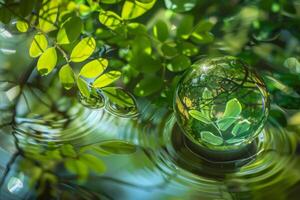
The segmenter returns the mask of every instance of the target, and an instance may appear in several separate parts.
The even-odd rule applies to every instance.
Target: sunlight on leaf
[[[179,55],[175,57],[171,60],[171,62],[167,65],[167,69],[173,72],[177,72],[182,71],[186,69],[191,66],[191,61],[187,56],[183,55]]]
[[[138,17],[142,15],[146,12],[152,8],[156,1],[156,0],[149,1],[145,2],[146,1],[140,2],[142,1],[136,1],[126,0],[124,4],[122,9],[122,13],[121,15],[123,19],[133,19]]]
[[[177,31],[176,35],[178,38],[187,39],[188,39],[190,35],[193,30],[194,20],[194,16],[190,15],[185,15],[181,21],[177,29]]]
[[[38,28],[47,33],[48,32],[55,30],[56,28],[55,24],[56,22],[58,11],[58,4],[59,6],[58,0],[54,0],[48,1],[50,0],[44,0],[43,2],[43,6],[39,13],[39,21]]]
[[[148,96],[154,93],[160,91],[163,85],[163,81],[161,78],[154,76],[150,75],[141,80],[136,86],[134,90],[135,95],[140,96]]]
[[[79,77],[77,80],[77,86],[81,94],[85,97],[89,98],[90,96],[90,91],[88,85],[88,83],[86,81]]]
[[[162,42],[163,42],[168,39],[169,35],[169,30],[167,25],[164,21],[160,20],[159,21],[158,20],[153,28],[153,33],[154,37],[155,37]]]
[[[108,64],[108,60],[103,58],[99,58],[99,59],[89,62],[83,66],[79,74],[80,75],[86,78],[94,78],[98,76],[107,68]]]
[[[183,55],[189,56],[189,57],[197,55],[199,52],[199,50],[197,46],[192,43],[188,42],[184,42],[184,41],[179,44],[179,49]]]
[[[81,32],[83,25],[81,20],[79,17],[75,16],[76,17],[71,17],[66,20],[62,25],[62,26],[59,30],[59,31],[57,35],[57,43],[60,44],[67,44],[71,43],[76,40],[79,36]]]
[[[111,11],[101,11],[99,15],[99,20],[101,23],[109,28],[114,30],[115,29],[121,25],[122,23],[122,18],[115,13]]]
[[[56,49],[53,47],[49,48],[41,55],[41,56],[38,61],[37,65],[37,69],[40,74],[44,76],[44,75],[48,75],[55,67],[57,63],[57,56]]]
[[[93,87],[97,88],[101,88],[109,85],[119,79],[121,75],[121,72],[117,71],[112,71],[108,72],[102,75],[98,78],[97,78],[93,84]]]
[[[16,23],[16,27],[19,31],[24,33],[27,32],[27,31],[29,27],[28,23],[24,21],[18,20]]]
[[[72,69],[69,64],[64,65],[60,70],[59,73],[59,77],[60,81],[64,87],[64,88],[68,90],[72,88],[73,87],[75,82],[74,73]]]
[[[106,4],[115,4],[123,0],[101,0],[101,3]]]
[[[189,113],[193,118],[207,124],[210,124],[211,122],[210,118],[209,118],[204,114],[203,113],[196,110],[190,110]]]
[[[196,5],[198,1],[199,0],[165,0],[165,4],[167,8],[176,12],[184,12],[192,10]]]
[[[211,29],[213,28],[214,24],[213,25],[210,21],[204,20],[203,20],[199,22],[194,29],[191,35],[193,41],[197,43],[208,43],[213,41],[214,39],[214,37],[212,33],[210,33]]]
[[[31,43],[29,51],[29,55],[34,58],[39,56],[46,50],[48,46],[48,42],[46,37],[42,34],[36,34],[33,39]]]
[[[90,57],[93,53],[96,47],[96,42],[94,38],[92,37],[87,37],[83,39],[74,47],[74,48],[71,53],[71,58],[70,56],[71,61],[76,62],[81,62],[85,60]]]
[[[210,144],[215,145],[222,145],[223,143],[223,139],[221,137],[217,136],[214,135],[214,134],[209,131],[202,131],[200,134],[203,141],[204,141]]]

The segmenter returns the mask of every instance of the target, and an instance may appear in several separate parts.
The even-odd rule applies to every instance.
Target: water
[[[77,94],[68,93],[62,95],[61,91],[53,88],[59,87],[55,79],[43,79],[34,82],[35,71],[28,69],[29,73],[22,74],[20,83],[14,83],[15,78],[12,71],[1,69],[0,80],[0,138],[0,166],[1,182],[0,199],[67,199],[297,199],[300,187],[299,158],[299,123],[296,117],[298,111],[290,111],[289,116],[288,126],[281,125],[271,116],[253,144],[240,151],[238,155],[215,156],[201,150],[187,139],[177,126],[174,113],[165,106],[158,107],[146,99],[137,99],[138,115],[131,108],[121,109],[110,102],[105,104],[96,104],[103,102],[86,101],[82,102]],[[76,168],[69,167],[70,162]],[[90,162],[84,161],[88,158]]]
[[[236,158],[227,160],[211,160],[197,151],[176,125],[174,114],[166,109],[154,106],[146,100],[138,100],[140,115],[134,118],[122,118],[111,114],[102,109],[98,110],[87,108],[74,99],[66,97],[52,102],[48,97],[48,102],[43,105],[34,98],[45,98],[46,94],[38,90],[31,91],[27,85],[23,90],[23,94],[30,96],[28,105],[20,98],[18,103],[20,107],[16,114],[13,131],[17,147],[14,152],[9,153],[12,157],[12,162],[8,165],[9,169],[3,180],[1,194],[12,199],[32,199],[43,185],[38,185],[35,190],[29,187],[32,176],[29,172],[35,170],[34,165],[50,170],[55,175],[57,180],[53,182],[53,195],[56,199],[70,197],[75,194],[80,199],[206,199],[242,199],[287,198],[292,199],[297,197],[297,189],[300,177],[298,172],[299,162],[297,152],[297,141],[296,134],[283,128],[270,118],[264,130],[259,136],[254,146]],[[126,142],[136,147],[128,150],[128,146],[108,156],[100,153],[96,155],[105,163],[107,171],[99,174],[90,171],[88,177],[83,181],[73,174],[62,168],[61,164],[53,168],[47,165],[55,165],[55,161],[48,160],[47,154],[54,153],[58,148],[60,152],[63,144],[71,144],[76,151],[83,147],[93,147],[114,140]],[[10,138],[12,133],[8,132],[1,134],[3,138]],[[23,168],[22,164],[32,162],[29,169]],[[32,103],[31,109],[24,109]],[[29,94],[33,92],[37,95]],[[54,107],[58,109],[56,113]],[[61,162],[58,158],[56,162]]]

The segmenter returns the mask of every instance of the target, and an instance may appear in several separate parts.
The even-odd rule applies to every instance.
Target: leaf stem
[[[217,125],[214,121],[211,121],[211,123],[218,132],[219,136],[221,136],[223,139],[223,136]]]

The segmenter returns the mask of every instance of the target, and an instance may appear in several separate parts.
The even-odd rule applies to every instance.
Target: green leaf
[[[234,126],[232,130],[232,134],[235,135],[233,136],[240,135],[245,132],[249,130],[250,128],[251,123],[247,120],[242,120],[244,121],[241,121]]]
[[[202,94],[202,99],[205,100],[212,100],[213,96],[212,92],[206,87],[205,87]],[[202,103],[207,103],[205,101]]]
[[[98,76],[107,68],[108,64],[108,60],[103,58],[101,58],[91,61],[84,65],[80,71],[79,75],[84,77],[87,78],[94,78]]]
[[[177,55],[178,53],[177,49],[176,48],[175,49],[176,45],[175,43],[165,43],[161,46],[161,50],[164,55],[164,56],[169,57],[173,57]]]
[[[193,32],[196,33],[202,33],[211,31],[214,25],[214,24],[207,20],[203,20],[199,22],[195,27]]]
[[[47,0],[43,0],[43,7],[40,9],[39,14],[39,22],[37,27],[44,32],[49,32],[55,30],[56,28],[55,24],[57,19],[58,9],[59,3],[58,5],[58,0],[50,0],[52,1]]]
[[[77,157],[77,155],[76,151],[75,151],[73,146],[70,144],[66,144],[60,147],[60,151],[61,151],[63,156],[69,157],[73,157],[73,158]]]
[[[71,53],[70,59],[74,62],[81,62],[85,60],[90,57],[93,53],[96,47],[96,42],[94,38],[92,37],[87,37],[83,39],[74,47],[74,48]]]
[[[172,71],[173,72],[177,72],[182,71],[186,69],[191,66],[191,62],[189,58],[187,56],[183,55],[179,55],[177,56],[171,60],[171,61],[167,66],[168,70]]]
[[[86,81],[79,77],[77,80],[77,86],[81,94],[85,97],[89,98],[90,96],[90,91],[88,85],[88,83]]]
[[[153,33],[154,37],[155,37],[162,42],[163,42],[168,39],[169,35],[169,30],[167,25],[164,21],[160,20],[158,20],[154,26],[153,29]]]
[[[74,174],[77,175],[80,181],[85,181],[87,179],[88,175],[88,168],[86,164],[83,161],[75,159],[69,159],[69,158],[65,160],[64,165],[65,167],[69,172]]]
[[[134,55],[135,55],[143,53],[150,55],[152,52],[152,46],[151,40],[147,37],[143,35],[141,36],[136,36],[134,40],[133,39],[131,46],[132,44],[132,51]],[[144,61],[143,63],[145,63]]]
[[[165,0],[165,4],[167,8],[167,9],[172,10],[176,12],[186,12],[191,10],[195,7],[198,2],[198,0]]]
[[[242,142],[246,141],[245,140],[244,138],[239,138],[241,139],[236,138],[232,138],[228,140],[226,140],[227,145],[228,144],[234,144]]]
[[[108,72],[102,75],[98,78],[97,78],[93,84],[93,87],[98,88],[102,88],[109,85],[119,79],[121,75],[121,72],[117,71],[112,71]]]
[[[18,20],[16,23],[16,27],[19,31],[24,33],[25,31],[26,33],[29,27],[28,23],[24,21]]]
[[[37,3],[37,0],[20,0],[19,9],[20,9],[19,12],[20,16],[25,17],[26,17],[31,14],[31,13],[35,7]]]
[[[227,117],[225,118],[224,118],[217,120],[217,124],[220,130],[225,131],[234,123],[239,119],[236,117]]]
[[[242,107],[239,101],[235,98],[230,100],[226,103],[226,106],[225,111],[222,118],[233,117],[231,118],[237,117],[241,114],[242,110]]]
[[[180,38],[184,39],[188,39],[193,30],[194,18],[194,16],[190,15],[185,15],[183,19],[181,21],[177,29],[177,37]]]
[[[160,91],[163,85],[163,80],[159,77],[150,75],[142,79],[136,86],[134,90],[135,95],[140,96],[148,96],[156,92]]]
[[[129,93],[123,89],[122,88],[112,87],[108,87],[101,89],[108,98],[108,101],[106,105],[106,110],[118,116],[124,117],[129,116],[131,116],[137,114],[137,106],[134,97]]]
[[[8,24],[12,18],[12,15],[10,11],[5,7],[0,7],[0,21],[4,23],[4,24]]]
[[[203,113],[196,110],[190,110],[189,113],[193,118],[206,124],[210,124],[211,122],[210,118],[209,118],[204,114]]]
[[[227,130],[232,124],[236,122],[239,116],[242,111],[242,107],[239,101],[235,98],[230,100],[229,100],[226,105],[225,111],[223,115],[217,122],[218,127],[223,131]]]
[[[184,41],[179,44],[179,49],[183,55],[185,55],[189,57],[198,55],[199,51],[198,47],[193,44],[189,42],[184,42]]]
[[[297,58],[293,57],[289,57],[291,58],[287,58],[284,63],[284,66],[289,69],[292,73],[300,73],[300,64]]]
[[[60,28],[58,33],[57,36],[57,43],[60,44],[68,44],[74,42],[79,36],[81,32],[83,26],[82,21],[79,17],[76,16],[68,18],[64,23],[63,23],[61,28]]]
[[[46,37],[43,34],[39,33],[40,34],[36,34],[33,39],[31,43],[29,51],[29,55],[34,58],[39,56],[46,50],[48,46],[48,42]]]
[[[150,3],[154,1],[152,0],[135,0],[138,2],[145,3]]]
[[[72,69],[69,64],[64,65],[60,70],[59,73],[59,78],[61,83],[64,87],[64,88],[68,90],[72,88],[73,87],[75,82],[74,73]]]
[[[115,4],[123,0],[101,0],[101,3],[106,4]]]
[[[106,95],[109,99],[109,100],[113,102],[120,107],[135,107],[136,105],[134,100],[132,96],[123,89],[122,88],[112,87],[105,87],[107,88],[103,88],[102,90]]]
[[[150,55],[145,53],[140,53],[138,54],[134,54],[131,61],[130,60],[130,65],[135,69],[140,72],[149,73],[147,74],[152,74],[162,68],[162,65],[160,60],[158,59],[156,59]]]
[[[126,0],[124,4],[122,9],[122,13],[121,15],[123,19],[133,19],[138,17],[142,15],[146,12],[152,8],[156,1],[157,0],[152,0],[151,2],[147,1],[148,2],[143,1],[145,2],[138,1]]]
[[[207,88],[205,88],[202,94],[202,99],[200,103],[201,111],[206,117],[210,119],[212,108],[211,110],[212,105],[212,101],[213,95],[211,91]]]
[[[200,134],[203,141],[204,141],[210,144],[215,145],[222,145],[223,143],[223,139],[221,137],[217,136],[214,135],[214,134],[209,131],[202,131]]]
[[[103,142],[99,145],[102,149],[110,153],[117,154],[131,154],[136,152],[137,151],[137,147],[134,145],[124,141],[118,140],[112,140],[114,141],[109,141]]]
[[[203,44],[209,43],[213,41],[214,40],[214,36],[213,34],[209,32],[199,33],[193,32],[192,37],[192,41],[196,43]]]
[[[194,42],[199,43],[208,43],[213,41],[214,39],[214,38],[213,34],[209,32],[212,28],[215,25],[210,22],[211,21],[205,20],[203,20],[199,22],[194,29],[191,35],[191,38]]]
[[[113,30],[120,26],[122,23],[122,18],[118,15],[115,13],[111,11],[101,11],[99,15],[99,19],[100,23],[101,23],[109,28]]]
[[[40,57],[37,64],[37,69],[38,71],[42,76],[47,75],[54,69],[57,63],[57,56],[56,49],[53,47],[46,49],[45,51]]]
[[[90,154],[84,154],[82,155],[81,155],[79,160],[81,161],[90,169],[97,173],[104,173],[106,170],[106,166],[102,160]]]

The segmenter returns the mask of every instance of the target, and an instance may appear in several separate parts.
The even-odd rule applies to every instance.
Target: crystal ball
[[[210,150],[224,151],[227,150],[235,150],[252,142],[262,130],[268,117],[269,107],[269,102],[268,93],[265,85],[261,78],[244,62],[238,58],[226,56],[227,57],[208,58],[197,61],[191,67],[182,77],[177,86],[173,105],[177,123],[185,135],[194,143]]]

